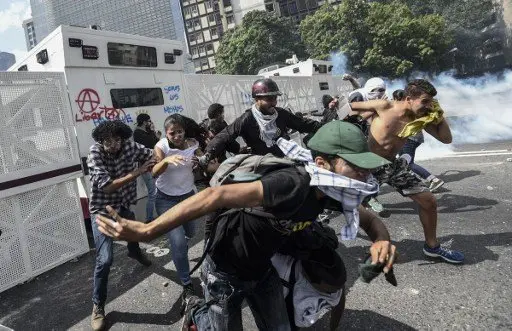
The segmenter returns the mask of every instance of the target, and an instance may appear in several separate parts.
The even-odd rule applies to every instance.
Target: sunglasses
[[[372,92],[377,92],[382,93],[386,91],[384,88],[380,88],[372,90]]]

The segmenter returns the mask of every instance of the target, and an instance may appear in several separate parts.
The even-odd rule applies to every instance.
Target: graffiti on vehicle
[[[242,90],[241,95],[242,103],[245,105],[252,105],[253,102],[251,93],[243,92]]]
[[[172,106],[164,106],[164,112],[167,114],[172,114],[179,113],[183,112],[184,108],[182,105],[174,105]]]
[[[86,88],[80,91],[75,101],[77,104],[81,114],[75,114],[75,122],[87,122],[92,121],[95,126],[99,125],[102,122],[112,120],[120,120],[126,123],[133,123],[133,120],[130,114],[126,114],[122,108],[118,109],[113,107],[104,106],[99,106],[101,102],[99,95],[94,89]]]
[[[141,114],[146,114],[150,113],[148,111],[144,109],[139,109],[141,110],[137,110],[135,113],[136,117],[137,116]]]
[[[181,90],[179,85],[175,85],[171,86],[165,86],[163,89],[166,94],[167,94],[170,101],[174,101],[179,100],[180,96],[180,90]]]

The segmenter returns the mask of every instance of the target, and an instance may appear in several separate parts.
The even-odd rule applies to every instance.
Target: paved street
[[[395,269],[399,287],[392,287],[380,277],[368,285],[357,279],[357,267],[369,246],[368,240],[362,235],[355,241],[346,243],[341,250],[348,272],[347,305],[341,329],[352,330],[470,329],[477,330],[499,330],[512,329],[512,224],[511,220],[512,206],[512,163],[506,160],[512,157],[512,142],[464,146],[457,149],[455,154],[439,159],[418,162],[447,182],[438,195],[439,215],[438,235],[443,243],[450,244],[452,248],[462,250],[466,255],[465,265],[456,266],[425,259],[422,253],[423,231],[413,204],[388,187],[383,187],[380,199],[392,214],[385,221],[400,252],[400,257]],[[179,282],[165,242],[158,240],[144,247],[150,252],[157,252],[150,256],[154,264],[149,268],[144,268],[126,257],[126,248],[120,243],[115,246],[116,255],[109,282],[109,301],[106,308],[111,330],[170,330],[178,330],[179,321]],[[93,255],[91,251],[77,260],[58,267],[25,284],[0,293],[0,323],[16,330],[88,330],[91,305]],[[190,254],[193,265],[201,255],[202,235],[194,239]],[[249,310],[244,308],[246,329],[255,330]],[[330,223],[339,232],[340,218]],[[325,329],[326,321],[322,321],[315,329]],[[196,274],[195,285],[200,289]]]

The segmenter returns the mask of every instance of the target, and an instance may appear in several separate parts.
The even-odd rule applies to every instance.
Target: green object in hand
[[[361,278],[365,283],[369,283],[381,273],[382,273],[385,266],[385,264],[381,263],[372,264],[371,256],[368,256],[365,261],[365,263],[359,264],[359,273]],[[396,278],[394,274],[393,267],[385,275],[386,281],[393,285],[393,286],[397,286],[397,282]]]

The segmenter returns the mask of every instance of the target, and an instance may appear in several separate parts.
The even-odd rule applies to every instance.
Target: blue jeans
[[[195,221],[191,221],[174,229],[167,233],[167,235],[171,251],[171,255],[181,281],[183,285],[191,284],[191,278],[189,274],[190,270],[188,255],[188,238],[194,237],[195,231]],[[195,194],[193,191],[183,195],[177,196],[170,196],[158,190],[157,190],[155,202],[156,212],[161,215],[182,201]]]
[[[154,214],[153,214],[155,207],[155,199],[156,191],[155,180],[152,175],[151,172],[146,172],[141,176],[145,183],[148,193],[146,207],[146,221],[150,221],[154,219]]]
[[[229,275],[217,269],[214,263],[209,256],[203,262],[201,275],[206,303],[210,303],[208,309],[201,309],[195,312],[193,319],[199,330],[229,331],[234,330],[242,330],[242,303],[244,299],[247,301],[259,330],[280,331],[291,331],[281,281],[275,269],[271,267],[262,279],[257,281],[243,281],[238,279],[233,275]]]
[[[113,239],[105,235],[98,230],[98,227],[95,221],[98,214],[91,213],[92,228],[96,250],[96,257],[94,273],[93,288],[93,295],[92,300],[95,305],[104,305],[106,301],[107,295],[108,275],[109,277],[110,268],[113,262]],[[134,213],[127,208],[122,207],[118,212],[121,217],[133,220],[135,217]],[[138,242],[128,242],[127,248],[130,254],[139,254],[141,253]]]
[[[430,172],[421,166],[414,163],[415,153],[416,149],[421,145],[421,143],[414,141],[408,138],[406,142],[400,151],[399,154],[400,155],[406,154],[410,155],[411,159],[409,165],[412,171],[414,172],[422,178],[427,179],[431,174]]]

